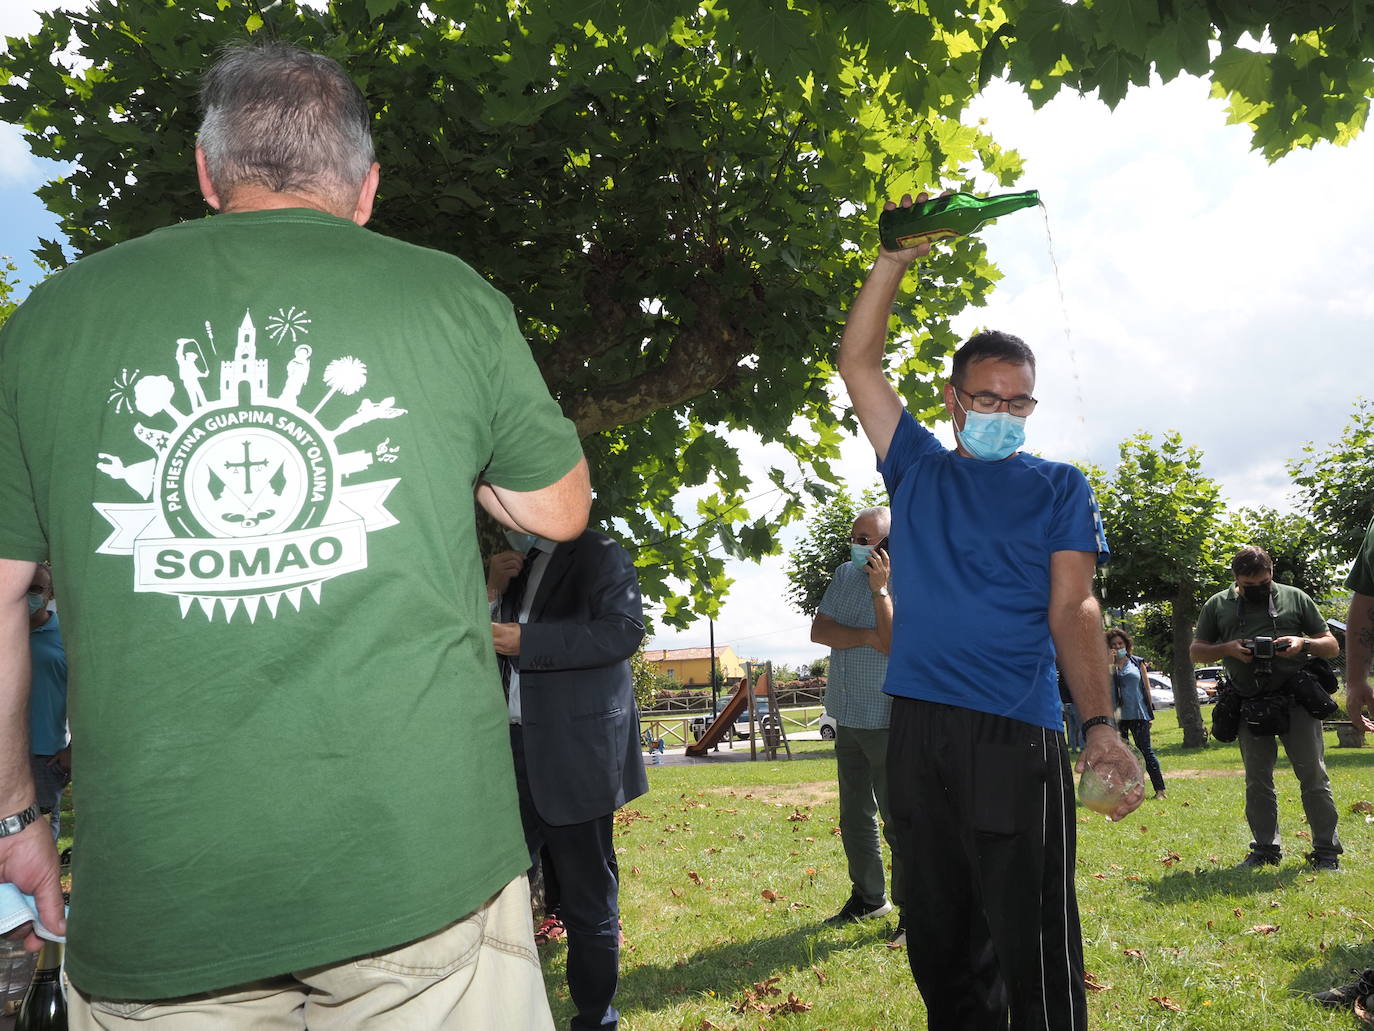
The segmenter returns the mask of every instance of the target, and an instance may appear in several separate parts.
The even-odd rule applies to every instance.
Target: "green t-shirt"
[[[1346,580],[1346,586],[1357,593],[1374,597],[1374,520],[1368,528],[1353,566]]]
[[[391,240],[319,211],[296,209],[223,215],[167,228],[85,259],[38,287],[0,331],[0,557],[52,561],[70,666],[76,829],[68,970],[88,994],[137,999],[187,995],[389,948],[432,932],[474,910],[527,866],[473,512],[477,479],[522,492],[548,486],[570,470],[582,454],[575,432],[547,391],[505,299],[456,258]]]
[[[1306,593],[1292,586],[1276,583],[1273,587],[1276,616],[1270,616],[1267,605],[1243,602],[1234,585],[1214,595],[1204,604],[1195,629],[1195,639],[1212,644],[1264,636],[1275,638],[1291,635],[1313,637],[1327,634],[1327,627],[1315,604]],[[1253,664],[1224,656],[1221,661],[1238,693],[1248,697],[1261,693],[1261,685],[1256,681]],[[1293,650],[1295,654],[1276,653],[1268,686],[1279,686],[1309,658]]]

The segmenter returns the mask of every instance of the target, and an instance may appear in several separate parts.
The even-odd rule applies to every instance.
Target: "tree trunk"
[[[1184,732],[1183,747],[1197,748],[1206,747],[1209,737],[1197,698],[1193,664],[1189,652],[1197,613],[1192,584],[1182,585],[1171,603],[1171,612],[1173,632],[1172,681],[1174,686],[1175,704],[1178,721]]]

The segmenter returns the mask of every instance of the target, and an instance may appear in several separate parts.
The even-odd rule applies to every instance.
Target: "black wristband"
[[[1118,729],[1118,724],[1116,719],[1110,716],[1100,715],[1083,721],[1082,726],[1082,730],[1085,734],[1091,727],[1098,725],[1105,725],[1115,730]]]

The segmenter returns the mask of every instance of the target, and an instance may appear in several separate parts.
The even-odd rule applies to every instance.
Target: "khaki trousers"
[[[74,988],[69,993],[69,1025],[72,1031],[344,1031],[430,1031],[435,1028],[468,1031],[552,1031],[553,1025],[532,934],[528,882],[523,874],[471,915],[433,934],[391,950],[200,995],[157,1001],[123,1001],[87,997]]]

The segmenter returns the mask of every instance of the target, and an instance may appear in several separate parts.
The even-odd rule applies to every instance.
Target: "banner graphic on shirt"
[[[406,415],[393,398],[362,399],[330,430],[321,415],[336,416],[366,387],[368,367],[354,356],[340,356],[324,366],[321,385],[311,390],[312,346],[301,342],[313,323],[305,311],[292,307],[267,319],[267,333],[277,346],[293,345],[277,390],[273,393],[271,360],[257,356],[257,330],[248,311],[239,326],[233,357],[219,361],[219,392],[213,400],[204,391],[216,351],[212,326],[205,322],[205,345],[191,336],[176,340],[174,359],[181,391],[168,375],[122,369],[106,399],[116,412],[140,416],[131,432],[153,455],[128,463],[117,454],[99,453],[96,469],[134,490],[144,502],[93,502],[113,530],[96,553],[132,556],[134,591],[177,597],[183,618],[196,605],[212,620],[218,610],[229,620],[242,607],[252,621],[263,609],[275,618],[282,597],[298,609],[307,592],[318,604],[325,581],[367,568],[367,534],[397,524],[384,503],[400,479],[344,482],[378,464],[396,463],[401,449],[387,438],[369,449],[340,450],[340,438],[361,426]],[[304,391],[318,398],[308,410],[299,399]]]

